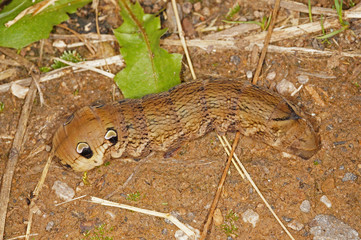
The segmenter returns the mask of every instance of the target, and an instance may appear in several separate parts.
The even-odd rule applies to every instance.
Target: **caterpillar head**
[[[102,107],[102,105],[97,105],[99,106],[85,107],[79,110],[69,117],[65,123],[59,127],[54,136],[53,141],[53,145],[56,156],[60,159],[62,164],[69,166],[76,171],[86,171],[103,164],[104,160],[104,154],[109,147],[116,144],[118,140],[118,135],[117,131],[111,123],[113,121],[104,121],[104,117],[100,118],[96,109]]]

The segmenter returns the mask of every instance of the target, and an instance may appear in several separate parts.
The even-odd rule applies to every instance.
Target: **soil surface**
[[[311,229],[313,220],[318,214],[332,215],[361,234],[361,71],[360,58],[342,57],[339,52],[360,53],[361,21],[353,20],[350,29],[337,35],[327,43],[315,39],[313,34],[273,43],[278,46],[314,48],[335,51],[332,57],[323,57],[301,54],[267,53],[259,84],[275,90],[283,78],[298,88],[304,79],[309,79],[293,98],[288,91],[284,95],[311,115],[322,141],[322,147],[316,155],[307,161],[283,153],[245,137],[241,139],[236,152],[259,188],[274,210],[296,239],[312,239]],[[139,161],[108,158],[109,164],[87,172],[87,182],[83,181],[82,174],[66,169],[55,159],[51,166],[43,189],[36,203],[39,209],[34,216],[31,232],[38,234],[31,239],[103,239],[107,236],[116,239],[173,239],[178,228],[163,219],[125,210],[88,203],[89,195],[125,204],[175,215],[182,222],[200,230],[204,224],[225,164],[226,155],[216,135],[213,131],[204,137],[184,144],[171,156],[165,159],[163,153],[154,153]],[[94,72],[71,73],[64,77],[42,83],[41,88],[44,94],[46,105],[41,107],[38,97],[34,103],[28,124],[23,147],[13,180],[5,230],[5,239],[25,234],[29,211],[28,200],[38,181],[51,148],[53,134],[71,113],[82,107],[98,101],[107,102],[123,99],[112,80]],[[217,208],[223,218],[223,225],[212,225],[208,239],[227,239],[225,226],[236,228],[229,234],[228,239],[288,239],[287,235],[274,218],[247,180],[243,180],[232,165]],[[252,64],[252,53],[242,50],[213,50],[190,47],[190,52],[198,79],[217,78],[247,79],[247,72],[254,72],[256,66]],[[235,1],[210,1],[179,2],[183,8],[183,17],[188,19],[185,25],[188,39],[203,37],[214,32],[197,30],[197,26],[224,25],[221,21]],[[0,114],[0,159],[0,174],[4,171],[24,100],[15,97],[9,92],[0,94],[0,100],[4,105],[4,109]],[[108,0],[99,5],[101,33],[108,34],[122,23],[118,9]],[[235,18],[239,20],[258,20],[260,16],[269,14],[270,7],[265,4],[260,6],[252,1],[240,1],[241,10]],[[94,11],[88,5],[72,16],[67,23],[69,27],[81,33],[95,30],[88,26],[87,30],[81,27],[90,22],[94,24]],[[56,181],[61,181],[75,191],[75,197],[87,195],[85,198],[56,206],[63,201],[57,196],[52,188]],[[298,14],[281,8],[278,17],[284,19],[275,26],[290,26],[292,19],[297,18],[300,24],[309,22],[307,14]],[[61,55],[61,50],[52,47],[54,40],[44,40],[44,53],[42,66],[51,64],[52,57]],[[39,60],[40,44],[36,43],[21,50],[20,54],[35,62]],[[146,12],[155,14],[168,5],[162,1],[147,1],[140,1]],[[243,220],[241,215],[251,209],[260,216],[255,226]],[[89,231],[91,235],[101,224],[107,231],[102,238],[92,238],[84,236],[84,232]],[[1,83],[28,77],[26,70],[16,66],[16,74]],[[119,54],[117,42],[104,43],[108,55]],[[76,51],[89,60],[103,57],[91,55],[86,48],[78,47]],[[190,69],[184,65],[182,73],[182,81],[191,81]],[[332,1],[312,1],[313,6],[332,7]],[[165,45],[167,51],[183,53],[181,47]],[[308,212],[301,211],[300,206],[306,199],[311,205]],[[230,211],[238,215],[239,219],[232,222],[227,221]],[[325,195],[332,205],[327,207],[320,199]],[[63,29],[55,27],[56,34],[70,34]],[[166,38],[178,39],[171,29]],[[121,70],[111,65],[109,71],[115,73]],[[8,65],[2,65],[0,71],[15,67]],[[164,25],[170,21],[162,15]],[[229,134],[228,138],[233,139],[235,134]],[[314,21],[319,21],[319,17],[314,15]],[[8,58],[1,54],[0,59]],[[262,31],[257,29],[251,34]],[[187,7],[191,9],[187,14]]]

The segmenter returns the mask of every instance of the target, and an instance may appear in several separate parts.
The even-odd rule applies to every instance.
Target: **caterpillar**
[[[280,95],[264,88],[242,82],[242,80],[214,79],[212,80],[196,81],[184,83],[174,87],[168,91],[157,94],[147,95],[140,99],[125,99],[117,102],[101,105],[85,106],[70,116],[65,123],[58,128],[53,139],[53,147],[56,155],[64,165],[69,166],[76,171],[86,171],[103,164],[106,151],[110,151],[112,158],[128,157],[135,158],[141,158],[146,156],[152,151],[168,151],[178,148],[182,142],[198,138],[213,130],[222,135],[228,131],[232,132],[238,131],[242,134],[263,142],[279,150],[307,159],[313,156],[320,149],[320,140],[312,125],[303,112]]]

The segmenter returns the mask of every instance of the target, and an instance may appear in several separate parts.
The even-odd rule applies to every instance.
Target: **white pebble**
[[[61,40],[57,40],[53,42],[53,47],[57,48],[61,50],[62,50],[66,47],[67,47],[66,43],[63,41]]]
[[[300,206],[300,210],[305,213],[309,213],[311,208],[310,202],[308,200],[304,200],[301,204]]]
[[[298,82],[301,84],[305,84],[309,81],[309,77],[306,75],[299,75],[298,77],[297,75]]]
[[[195,234],[194,238],[192,238],[187,235],[181,230],[177,230],[174,235],[176,240],[184,240],[199,239],[200,237],[200,231],[187,224],[186,225],[189,229],[195,233]]]
[[[247,211],[242,214],[242,217],[243,221],[247,223],[247,222],[252,224],[253,228],[254,228],[259,220],[259,214],[252,210],[253,209],[248,209]]]
[[[253,76],[252,70],[251,72],[250,70],[246,72],[246,75],[248,79],[251,79]]]
[[[320,199],[321,202],[325,204],[327,208],[331,208],[332,204],[330,200],[328,199],[326,195],[323,195]]]
[[[56,181],[55,181],[53,186],[52,188],[55,192],[56,195],[61,199],[65,201],[68,201],[72,199],[75,195],[75,191],[71,188],[65,183],[58,180]]]
[[[266,79],[270,81],[274,80],[276,76],[276,72],[275,71],[271,71],[273,72],[268,73],[266,77]]]
[[[292,229],[296,231],[299,231],[303,229],[304,227],[305,226],[301,223],[295,220],[294,221],[288,224],[287,226]]]
[[[11,86],[11,93],[15,96],[21,99],[24,99],[27,94],[29,90],[29,88],[28,87],[24,87],[18,84],[14,83]]]
[[[289,94],[293,93],[296,89],[293,83],[289,81],[288,81],[285,79],[284,79],[276,85],[276,87],[277,91],[281,94]]]

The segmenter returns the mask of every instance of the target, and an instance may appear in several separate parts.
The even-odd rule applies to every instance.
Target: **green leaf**
[[[162,92],[180,83],[180,75],[182,55],[178,54],[170,54],[159,46],[160,38],[166,31],[166,29],[160,29],[160,18],[150,14],[145,14],[139,3],[133,4],[126,0],[120,0],[121,13],[124,23],[119,27],[113,31],[121,47],[120,51],[125,61],[126,67],[115,76],[114,80],[126,98],[138,98],[148,94]]]
[[[56,1],[54,5],[51,5],[38,14],[34,16],[31,14],[26,15],[7,29],[4,24],[13,19],[23,10],[41,1],[37,0],[32,4],[32,0],[14,0],[0,12],[0,46],[19,49],[24,47],[31,43],[48,37],[50,32],[54,26],[68,19],[70,17],[65,13],[74,13],[79,8],[92,1],[90,0],[62,0]]]

